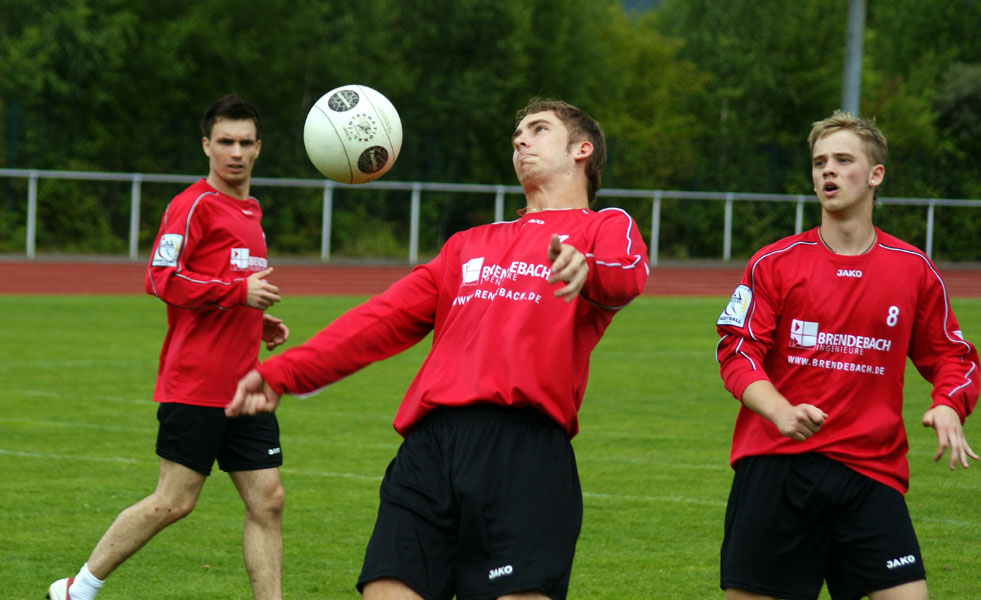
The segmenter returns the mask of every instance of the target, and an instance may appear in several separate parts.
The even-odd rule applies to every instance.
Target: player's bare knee
[[[261,520],[276,520],[281,517],[285,504],[285,489],[280,483],[260,494],[253,495],[246,499],[246,509],[251,518]]]
[[[268,512],[278,516],[282,514],[285,504],[285,489],[280,483],[265,497],[264,509]]]
[[[179,497],[175,498],[163,497],[151,497],[145,512],[146,518],[168,525],[181,519],[187,516],[193,511],[196,501],[196,497]]]

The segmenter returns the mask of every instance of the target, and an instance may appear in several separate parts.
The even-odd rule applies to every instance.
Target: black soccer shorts
[[[872,591],[881,590],[926,578],[921,555],[904,498],[897,490],[869,478],[821,454],[808,453],[788,456],[755,456],[742,459],[737,465],[725,516],[725,534],[721,555],[721,586],[793,600],[817,599],[825,579],[833,600],[857,600]]]
[[[226,416],[223,408],[195,406],[177,403],[160,403],[157,413],[159,423],[156,452],[160,457],[180,464],[208,476],[216,459],[220,469],[226,472],[245,471],[281,467],[282,461],[278,423],[273,413],[265,413],[254,416],[231,419]]]
[[[380,489],[380,506],[357,587],[360,592],[366,583],[382,578],[397,578],[427,599],[482,600],[510,593],[537,591],[557,599],[566,597],[576,543],[582,522],[582,496],[573,449],[566,433],[552,420],[536,410],[481,405],[473,407],[440,409],[429,415],[406,438],[387,470]]]

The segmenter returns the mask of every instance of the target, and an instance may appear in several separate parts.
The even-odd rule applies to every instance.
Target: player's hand
[[[244,415],[252,416],[262,412],[273,412],[278,406],[280,395],[273,390],[262,378],[256,370],[252,370],[239,381],[233,400],[225,408],[225,415],[232,418]]]
[[[963,468],[969,468],[968,458],[978,460],[979,456],[971,449],[964,435],[960,418],[954,409],[945,405],[939,405],[932,408],[925,413],[922,419],[923,426],[935,428],[938,440],[938,447],[934,457],[934,462],[939,462],[949,447],[950,451],[949,469],[955,470],[958,461]]]
[[[788,405],[773,416],[773,421],[782,435],[797,441],[803,441],[816,434],[829,416],[820,409],[810,404]]]
[[[551,274],[547,281],[550,285],[561,281],[567,284],[554,292],[555,296],[564,298],[566,302],[572,301],[580,292],[586,280],[588,273],[588,266],[585,256],[573,246],[561,243],[558,236],[553,233],[548,249],[548,258],[551,263]]]
[[[264,310],[280,300],[279,291],[277,287],[264,280],[273,272],[273,268],[269,267],[267,269],[254,273],[247,278],[247,292],[246,305],[260,310]]]
[[[287,341],[289,334],[289,330],[282,320],[266,313],[263,313],[262,330],[262,341],[266,342],[266,346],[267,350],[272,350]]]

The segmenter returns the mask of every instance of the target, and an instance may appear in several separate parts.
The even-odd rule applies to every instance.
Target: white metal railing
[[[464,184],[421,182],[375,181],[354,186],[322,179],[256,178],[251,179],[255,187],[271,186],[276,187],[319,188],[323,190],[322,199],[323,214],[322,219],[321,258],[329,261],[330,253],[334,190],[348,188],[401,190],[410,191],[410,223],[409,262],[414,265],[418,260],[420,206],[423,192],[461,192],[494,195],[494,221],[503,220],[505,194],[522,194],[522,187],[515,185]],[[28,179],[25,253],[28,258],[34,259],[37,218],[37,180],[43,178],[54,179],[110,181],[129,181],[131,186],[130,206],[129,259],[138,259],[138,251],[140,203],[143,183],[190,183],[200,179],[202,175],[179,175],[19,169],[0,169],[0,177]],[[795,218],[795,234],[803,231],[803,212],[805,203],[818,201],[812,196],[799,195],[655,190],[601,189],[598,196],[628,198],[650,198],[652,205],[649,263],[657,266],[662,199],[720,201],[724,203],[724,221],[722,259],[727,262],[731,259],[733,207],[735,202],[750,201],[790,202],[796,203]],[[927,207],[925,252],[932,257],[934,214],[936,206],[981,207],[981,200],[922,198],[878,198],[879,203]]]

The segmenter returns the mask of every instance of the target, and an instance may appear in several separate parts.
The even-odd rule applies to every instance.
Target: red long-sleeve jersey
[[[762,248],[750,260],[742,280],[716,325],[721,338],[716,351],[726,389],[739,399],[750,382],[768,379],[790,402],[814,404],[830,416],[819,431],[803,443],[782,436],[774,425],[742,405],[737,417],[730,460],[733,465],[744,456],[819,452],[903,493],[908,489],[907,439],[902,418],[904,372],[908,355],[920,373],[933,384],[931,406],[943,404],[952,407],[963,420],[974,408],[979,394],[978,352],[964,339],[949,303],[946,288],[935,266],[921,251],[879,230],[874,248],[861,256],[837,256],[822,245],[814,229]]]
[[[516,221],[485,225],[452,235],[432,262],[421,265],[380,295],[344,314],[304,344],[265,361],[258,370],[276,392],[310,393],[371,363],[407,349],[433,331],[432,348],[400,404],[393,426],[404,436],[427,413],[437,407],[486,403],[534,407],[554,419],[572,438],[578,431],[577,413],[586,387],[590,354],[615,313],[641,292],[648,273],[645,245],[633,220],[621,209],[529,212]],[[568,303],[553,294],[562,284],[549,285],[550,265],[546,251],[553,233],[586,255],[589,275],[579,297]]]
[[[261,209],[256,199],[239,200],[218,192],[202,178],[176,196],[165,210],[145,277],[145,290],[167,303],[168,328],[161,351],[154,399],[159,402],[174,402],[203,406],[223,407],[232,399],[239,379],[258,364],[258,352],[262,331],[262,312],[246,306],[247,278],[253,272],[263,270],[267,266],[265,239],[261,226]]]

